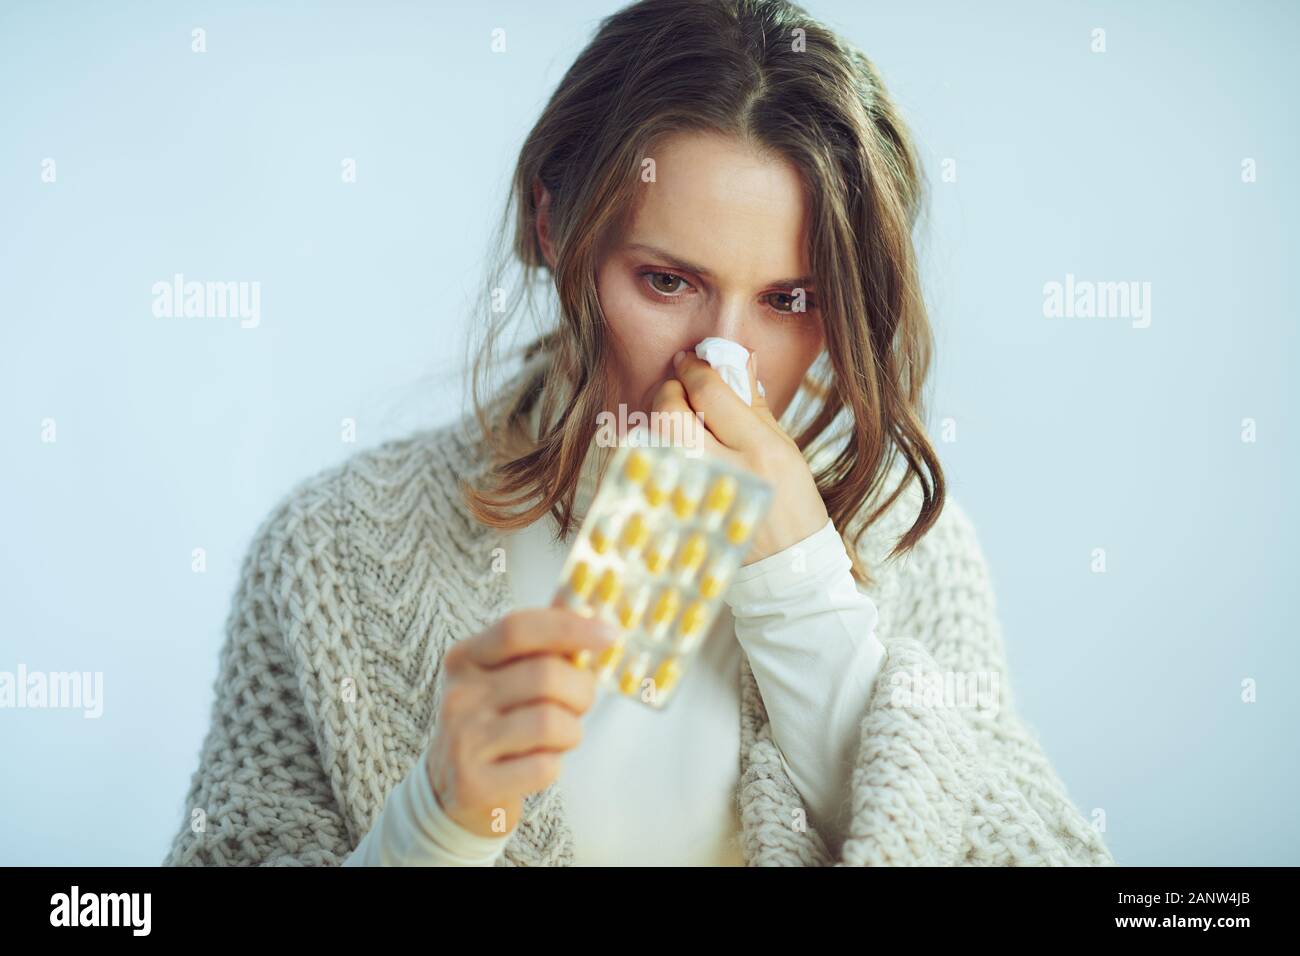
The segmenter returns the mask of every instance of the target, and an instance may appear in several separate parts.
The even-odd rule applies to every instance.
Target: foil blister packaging
[[[619,635],[614,644],[599,654],[585,651],[573,657],[574,663],[597,673],[599,686],[661,711],[671,702],[686,671],[721,610],[723,594],[750,547],[751,538],[771,505],[772,487],[752,473],[711,456],[693,454],[682,446],[638,444],[631,440],[617,449],[563,566],[558,591],[565,605],[577,613],[614,623]]]

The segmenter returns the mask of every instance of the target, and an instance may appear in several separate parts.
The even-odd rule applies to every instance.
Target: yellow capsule
[[[726,536],[732,544],[739,545],[745,542],[753,532],[756,520],[761,513],[761,499],[752,498],[737,507],[731,516],[727,527]]]
[[[662,487],[652,478],[645,483],[644,490],[645,497],[649,505],[653,507],[657,507],[662,504],[667,495],[666,490]]]
[[[595,586],[595,602],[602,605],[613,603],[618,597],[622,589],[622,585],[615,571],[611,568],[607,568],[601,575]]]
[[[611,669],[617,664],[623,653],[624,649],[624,644],[621,639],[601,651],[596,662],[598,671],[603,673]]]
[[[724,512],[729,508],[735,497],[736,491],[736,482],[733,476],[723,475],[716,480],[705,501],[705,509],[709,511]]]
[[[630,695],[634,694],[639,683],[639,678],[628,671],[624,671],[620,677],[619,686],[620,691],[626,695]]]
[[[663,569],[666,563],[666,557],[661,550],[654,550],[647,553],[644,558],[647,569],[654,574],[659,574]]]
[[[673,657],[663,659],[657,669],[654,677],[656,694],[660,696],[667,695],[673,688],[681,675],[682,669],[678,659]]]
[[[707,607],[703,602],[694,601],[683,612],[679,624],[679,633],[683,636],[690,636],[701,628],[707,615]]]
[[[670,533],[666,533],[650,546],[644,554],[643,559],[647,569],[654,574],[659,574],[664,570],[675,548],[676,536]]]
[[[705,490],[705,475],[697,468],[687,470],[683,475],[673,491],[671,505],[676,516],[683,521],[691,519],[694,515]]]
[[[677,464],[671,456],[661,460],[645,484],[644,491],[647,502],[653,507],[659,507],[665,500],[676,479],[678,468]]]
[[[702,533],[696,532],[689,537],[678,556],[677,566],[680,571],[689,574],[693,573],[704,560],[707,550],[707,545],[705,537]]]
[[[633,450],[628,453],[624,467],[624,477],[633,484],[639,484],[647,478],[650,472],[650,460],[645,453],[637,450]]]
[[[628,630],[635,628],[639,621],[643,610],[633,602],[625,599],[620,605],[617,614],[618,620],[623,627]]]
[[[731,569],[728,563],[723,559],[717,559],[704,572],[699,584],[700,593],[703,598],[711,600],[721,594],[726,584]]]
[[[590,543],[594,551],[599,554],[604,554],[608,549],[612,538],[610,519],[606,518],[598,521],[591,531],[589,538]]]
[[[678,486],[674,491],[672,497],[672,507],[676,516],[683,521],[690,519],[694,514],[698,501],[690,496],[689,491],[682,486]]]
[[[643,652],[625,667],[620,677],[619,688],[624,694],[631,695],[637,691],[644,675],[649,655]]]
[[[680,603],[678,592],[674,589],[669,588],[663,591],[656,602],[651,612],[651,621],[658,626],[668,623],[675,615]]]
[[[620,547],[627,552],[635,553],[643,546],[648,536],[648,526],[644,516],[639,513],[635,513],[628,520],[623,529],[620,541]]]
[[[578,597],[585,598],[594,583],[590,566],[586,561],[579,561],[574,566],[570,575],[569,584],[572,591]]]
[[[752,530],[751,524],[742,518],[732,519],[728,527],[727,537],[730,542],[737,545],[742,544],[749,536]]]

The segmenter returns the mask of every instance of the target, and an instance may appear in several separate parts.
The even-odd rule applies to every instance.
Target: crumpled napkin
[[[750,353],[738,343],[721,337],[709,337],[696,344],[695,351],[697,356],[710,364],[746,404],[752,406],[752,395],[750,390],[747,364]]]

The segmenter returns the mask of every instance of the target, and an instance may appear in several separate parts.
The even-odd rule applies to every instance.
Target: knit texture
[[[486,466],[468,418],[354,455],[296,487],[266,518],[247,553],[227,623],[209,728],[183,809],[183,822],[163,865],[340,865],[369,831],[390,792],[414,766],[433,732],[441,690],[441,660],[452,643],[471,637],[511,610],[501,533],[473,521],[458,495],[457,478],[480,479]],[[865,589],[879,608],[878,634],[888,653],[870,700],[864,707],[852,784],[850,828],[842,847],[828,849],[782,766],[761,696],[743,652],[741,656],[741,771],[737,795],[748,865],[1113,865],[1099,833],[1077,811],[1036,739],[1014,711],[989,574],[973,527],[951,495],[934,527],[907,556],[886,562],[885,555],[914,518],[919,498],[913,482],[895,507],[864,536],[862,554],[877,581]],[[524,799],[524,812],[497,865],[573,865],[573,838],[560,790],[555,784]],[[898,698],[898,687],[915,687],[916,675],[995,674],[1000,692],[997,708],[981,709]]]

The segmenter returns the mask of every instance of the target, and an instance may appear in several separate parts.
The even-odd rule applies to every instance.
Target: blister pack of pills
[[[772,487],[752,473],[710,456],[692,455],[683,446],[651,446],[629,442],[616,450],[561,572],[559,591],[566,605],[577,613],[615,623],[620,632],[615,644],[600,654],[584,651],[573,658],[575,664],[596,671],[600,686],[657,709],[665,708],[721,609],[723,593],[750,548],[751,537],[767,513],[772,497]]]

